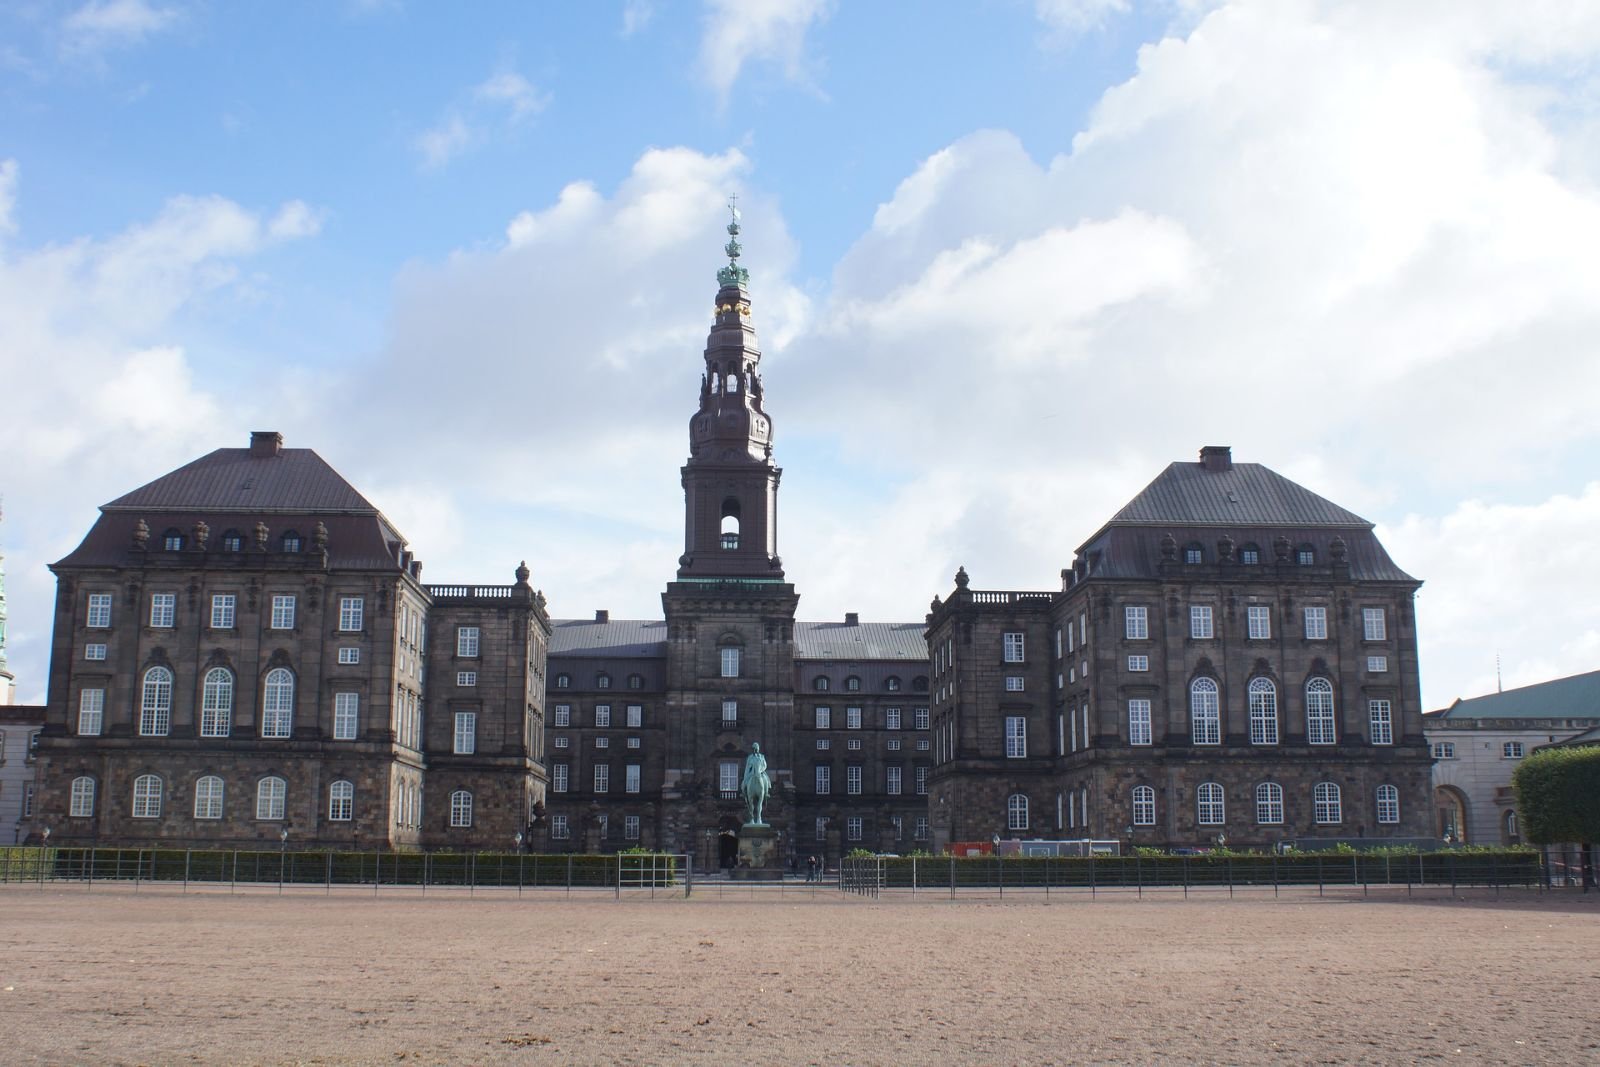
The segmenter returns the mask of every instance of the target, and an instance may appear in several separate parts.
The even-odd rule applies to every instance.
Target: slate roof
[[[220,448],[104,505],[103,510],[185,511],[266,513],[277,512],[309,513],[332,512],[377,514],[377,509],[312,449],[284,449],[274,456],[253,455],[249,448]]]
[[[1591,718],[1600,720],[1600,670],[1468,699],[1458,699],[1446,709],[1434,714],[1445,720],[1482,719],[1552,719]]]
[[[796,659],[860,661],[881,660],[926,661],[928,657],[923,623],[880,623],[800,622],[795,623]],[[666,655],[666,622],[659,620],[559,620],[554,620],[548,655],[575,657],[658,657]]]
[[[559,619],[552,621],[553,631],[548,648],[549,656],[596,657],[662,657],[666,655],[667,634],[666,623],[661,620],[614,620],[607,621]]]
[[[1121,525],[1181,524],[1191,526],[1254,526],[1372,528],[1371,523],[1262,465],[1253,463],[1237,463],[1225,470],[1208,470],[1199,462],[1173,462],[1107,522],[1106,526]]]

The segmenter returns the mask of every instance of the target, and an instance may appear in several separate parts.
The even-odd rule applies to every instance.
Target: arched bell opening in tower
[[[720,534],[720,544],[722,549],[727,550],[738,549],[740,541],[740,506],[737,498],[729,497],[723,501]]]

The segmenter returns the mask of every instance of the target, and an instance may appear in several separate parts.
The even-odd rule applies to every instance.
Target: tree
[[[1594,883],[1594,844],[1600,841],[1600,745],[1568,748],[1548,748],[1534,753],[1518,766],[1513,776],[1519,815],[1525,835],[1533,843],[1546,844],[1573,842],[1579,844],[1583,858],[1583,883],[1585,890]]]

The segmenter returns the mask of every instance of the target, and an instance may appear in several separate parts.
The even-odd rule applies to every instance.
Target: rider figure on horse
[[[763,821],[763,807],[770,793],[770,783],[767,773],[767,762],[760,750],[759,743],[752,743],[751,752],[746,761],[741,787],[745,803],[747,816],[746,825],[759,826],[766,825]]]

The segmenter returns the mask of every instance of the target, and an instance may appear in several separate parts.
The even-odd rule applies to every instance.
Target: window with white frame
[[[475,687],[477,682],[477,671],[458,671],[456,681],[457,687]]]
[[[740,677],[740,649],[736,647],[730,647],[720,649],[720,677],[731,678]]]
[[[291,630],[295,627],[296,599],[295,595],[273,595],[271,603],[270,628],[276,630]]]
[[[1191,605],[1190,612],[1190,635],[1192,639],[1210,639],[1214,637],[1213,610],[1210,605]]]
[[[564,763],[556,763],[551,766],[551,787],[553,792],[560,793],[565,793],[569,791],[569,766]]]
[[[1453,742],[1435,742],[1432,746],[1431,754],[1433,759],[1437,760],[1444,759],[1455,759],[1455,747]]]
[[[1399,824],[1400,820],[1400,810],[1399,793],[1397,787],[1389,784],[1379,785],[1376,791],[1376,805],[1377,823],[1387,825]]]
[[[466,790],[457,790],[452,792],[450,800],[450,825],[454,828],[467,828],[473,825],[473,794]]]
[[[456,711],[454,717],[453,754],[474,754],[476,746],[476,713],[469,711]]]
[[[594,739],[596,749],[609,749],[610,737],[601,736]]]
[[[364,626],[364,597],[342,597],[340,601],[339,614],[339,630],[348,632],[362,630]]]
[[[1364,639],[1368,641],[1381,641],[1386,640],[1386,621],[1385,610],[1380,607],[1369,607],[1362,610]]]
[[[284,779],[276,776],[269,776],[259,780],[257,796],[256,819],[264,821],[281,821],[285,818],[286,798],[286,783]]]
[[[1250,742],[1254,745],[1275,745],[1279,743],[1279,729],[1276,687],[1270,679],[1258,677],[1251,680],[1248,687],[1248,699]]]
[[[889,707],[884,709],[885,721],[885,728],[888,730],[901,730],[901,709],[898,707]]]
[[[200,737],[227,738],[231,733],[234,702],[234,677],[231,671],[222,667],[216,667],[207,671],[203,680],[200,731]]]
[[[814,769],[814,792],[818,795],[826,795],[831,793],[831,766],[826,764],[819,764]]]
[[[611,677],[608,673],[602,672],[596,676],[596,689],[607,689],[611,688]]]
[[[1132,792],[1132,825],[1143,827],[1154,826],[1156,822],[1156,796],[1154,788],[1146,785],[1135,786]]]
[[[1316,783],[1314,790],[1314,819],[1317,824],[1330,825],[1342,822],[1342,809],[1340,788],[1335,784],[1330,782]]]
[[[1005,749],[1007,758],[1025,758],[1027,754],[1027,722],[1024,716],[1008,716],[1005,720]]]
[[[1191,565],[1203,563],[1204,559],[1204,549],[1199,543],[1191,543],[1184,548],[1184,562]]]
[[[1148,639],[1148,610],[1146,606],[1140,605],[1127,605],[1125,609],[1125,638],[1131,640],[1143,640]]]
[[[641,764],[627,764],[625,768],[625,792],[631,794],[638,794],[641,790]]]
[[[359,713],[359,694],[354,692],[339,692],[334,694],[333,736],[335,740],[355,740],[357,736]]]
[[[266,738],[287,738],[292,736],[292,728],[294,697],[294,676],[287,668],[275,668],[267,673],[264,683],[264,693],[262,717],[262,736]]]
[[[90,643],[85,646],[85,654],[84,659],[92,661],[104,661],[107,657],[107,645],[103,643]]]
[[[886,794],[891,795],[900,795],[902,791],[902,783],[903,769],[898,765],[891,765],[886,768]]]
[[[236,594],[215,594],[212,598],[210,627],[215,630],[225,630],[234,628],[236,619]]]
[[[359,647],[344,646],[338,648],[338,663],[341,665],[354,665],[360,663],[360,651]]]
[[[1029,801],[1027,796],[1023,794],[1011,794],[1007,800],[1007,830],[1025,830],[1029,828]]]
[[[826,840],[826,834],[827,818],[818,816],[814,820],[814,839],[819,842]]]
[[[819,676],[813,679],[813,689],[820,692],[829,690],[831,685],[830,679],[826,676]]]
[[[1129,655],[1127,658],[1127,669],[1131,672],[1147,672],[1149,669],[1149,657],[1145,655]]]
[[[570,739],[565,736],[556,736],[553,740],[553,747],[559,749],[565,749],[569,747]]]
[[[915,791],[917,795],[926,795],[928,791],[928,767],[925,765],[918,765],[914,770],[914,779]]]
[[[846,832],[847,840],[853,842],[860,842],[863,838],[864,822],[862,817],[852,816],[846,818]]]
[[[723,760],[718,762],[719,789],[722,796],[726,798],[731,798],[738,795],[740,788],[740,764],[734,760]]]
[[[1524,757],[1524,743],[1520,741],[1505,741],[1502,747],[1503,758],[1510,759],[1519,759]]]
[[[605,793],[609,791],[609,764],[598,763],[593,766],[593,793]]]
[[[94,688],[80,691],[80,706],[77,732],[81,736],[96,736],[102,733],[105,689]]]
[[[1007,675],[1005,678],[1005,691],[1010,692],[1020,692],[1024,691],[1024,677],[1020,675]]]
[[[1269,639],[1271,635],[1270,608],[1262,605],[1249,605],[1247,609],[1247,635],[1249,639],[1258,640]]]
[[[858,707],[847,707],[846,712],[846,728],[852,730],[859,730],[862,726],[862,708]]]
[[[1256,823],[1264,825],[1277,825],[1282,823],[1284,819],[1283,793],[1281,785],[1270,782],[1258,784],[1255,791],[1256,813]]]
[[[1213,745],[1221,743],[1220,720],[1219,687],[1214,679],[1202,677],[1194,680],[1191,686],[1190,702],[1191,710],[1192,742],[1197,745]]]
[[[551,815],[551,838],[557,840],[570,840],[570,831],[568,817],[564,815]]]
[[[87,776],[81,776],[74,779],[71,784],[69,807],[69,817],[86,818],[93,816],[96,783],[94,778]]]
[[[817,706],[814,712],[814,728],[820,730],[831,729],[831,708],[826,706]]]
[[[85,624],[87,628],[110,628],[112,621],[112,594],[104,593],[97,593],[88,595],[86,619]]]
[[[175,623],[175,615],[176,595],[172,593],[156,593],[151,596],[149,625],[153,628],[172,628]]]
[[[831,749],[831,740],[827,738],[818,738],[815,746],[818,751],[825,751]]]
[[[1393,745],[1392,706],[1389,699],[1371,699],[1369,705],[1370,740],[1373,745]]]
[[[353,802],[354,788],[353,783],[347,780],[337,780],[330,784],[328,819],[336,822],[351,821],[353,817]]]
[[[1152,701],[1144,698],[1134,698],[1128,700],[1128,733],[1130,745],[1147,746],[1153,744],[1152,727]]]
[[[166,736],[169,732],[171,715],[173,684],[173,673],[165,667],[157,666],[149,669],[144,673],[141,696],[139,735],[144,736]]]
[[[902,743],[900,739],[896,738],[891,738],[886,741],[886,749],[889,751],[900,751],[902,747]]]
[[[861,679],[857,676],[852,675],[846,678],[846,691],[853,692],[859,692],[862,686]]]
[[[220,777],[211,775],[200,777],[196,782],[194,797],[194,819],[199,820],[219,820],[223,817],[224,805],[224,782]]]
[[[624,818],[624,838],[627,840],[636,841],[640,839],[641,833],[641,820],[640,816],[634,815],[626,815]]]
[[[1205,782],[1196,789],[1197,821],[1202,826],[1219,826],[1225,823],[1225,794],[1222,786],[1214,782]]]
[[[569,674],[563,672],[556,675],[554,687],[560,689],[571,688],[571,678]]]
[[[930,821],[928,816],[916,816],[914,822],[914,830],[913,835],[915,840],[926,840],[930,835]]]
[[[1325,640],[1327,636],[1327,610],[1325,606],[1309,606],[1304,609],[1304,637],[1309,640]]]
[[[861,764],[848,764],[846,768],[846,791],[848,795],[860,795],[862,791],[863,777],[863,770]]]
[[[1333,688],[1329,680],[1321,677],[1310,679],[1306,685],[1307,738],[1309,744],[1334,744],[1336,740],[1336,725]]]
[[[920,739],[916,741],[916,751],[930,751],[930,742],[926,739]]]
[[[851,738],[846,741],[847,750],[853,751],[857,751],[861,750],[862,746],[861,740],[858,738]]]
[[[554,726],[559,727],[570,727],[571,707],[569,704],[556,704],[554,707]]]
[[[914,729],[919,730],[925,730],[929,729],[929,711],[926,707],[914,708]]]
[[[457,631],[457,645],[456,656],[464,658],[474,658],[479,656],[480,644],[480,628],[476,626],[458,626]]]
[[[594,726],[598,728],[609,728],[611,724],[611,706],[608,704],[600,704],[595,706],[594,713]]]
[[[736,724],[738,719],[738,703],[736,699],[726,699],[722,701],[722,723],[726,726],[730,726]]]
[[[1022,632],[1006,632],[1003,637],[1004,662],[1013,663],[1019,663],[1024,662],[1025,636]]]
[[[1387,673],[1388,669],[1388,656],[1376,655],[1367,657],[1367,669],[1369,673]]]
[[[642,705],[628,705],[626,708],[626,727],[632,729],[637,729],[642,728],[642,722],[643,710]]]
[[[899,692],[902,686],[901,679],[897,676],[890,676],[885,679],[884,687],[887,692]]]

